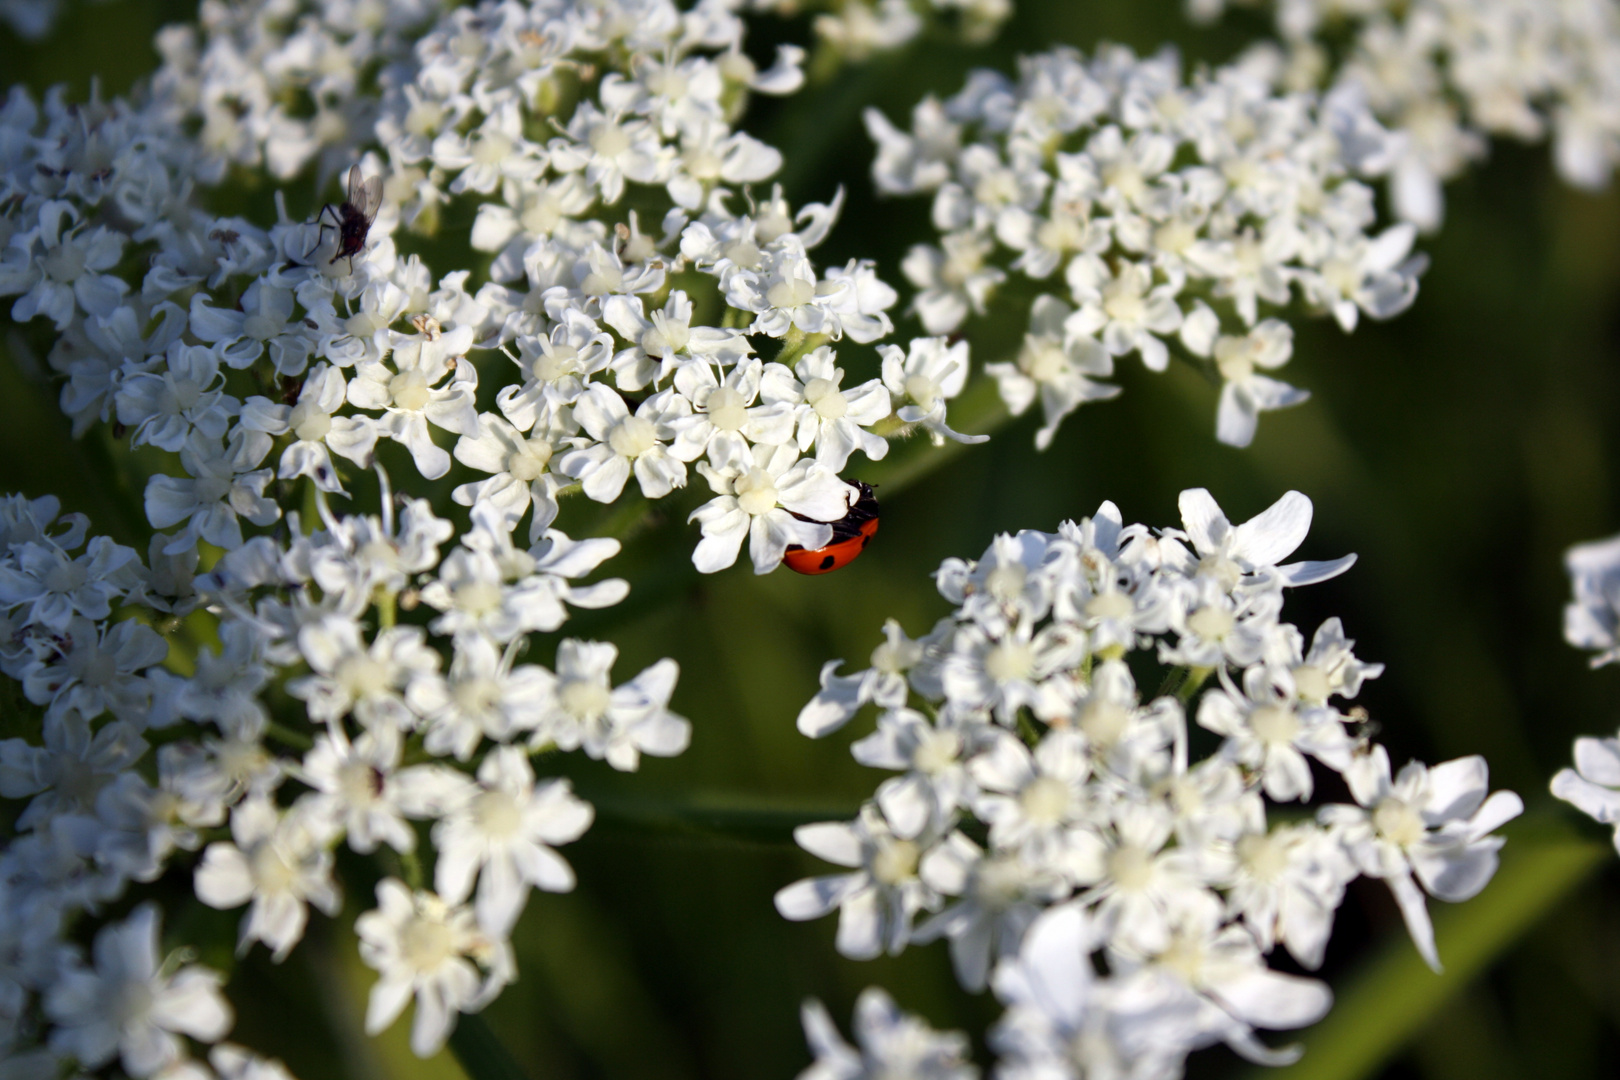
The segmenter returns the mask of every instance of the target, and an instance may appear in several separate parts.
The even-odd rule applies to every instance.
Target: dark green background
[[[1397,761],[1486,754],[1495,783],[1521,791],[1531,812],[1509,835],[1603,835],[1545,794],[1577,733],[1611,733],[1620,717],[1620,670],[1593,671],[1560,638],[1564,548],[1620,529],[1614,462],[1620,461],[1620,194],[1581,195],[1556,180],[1545,148],[1495,144],[1489,160],[1449,187],[1445,228],[1421,243],[1434,259],[1414,308],[1390,324],[1366,324],[1352,337],[1323,320],[1299,324],[1295,358],[1283,377],[1314,392],[1306,406],[1263,418],[1255,445],[1239,451],[1214,442],[1214,389],[1185,365],[1155,377],[1127,359],[1121,399],[1080,410],[1044,455],[1032,451],[1033,415],[886,498],[882,532],[862,560],[830,577],[752,576],[745,563],[705,581],[679,569],[698,535],[672,515],[639,536],[616,565],[647,601],[628,627],[595,616],[579,626],[621,644],[620,679],[665,654],[683,666],[674,706],[694,722],[693,747],[676,761],[650,761],[628,782],[588,763],[567,768],[604,809],[600,825],[566,852],[580,873],[578,892],[534,899],[516,935],[522,977],[486,1014],[532,1078],[789,1078],[807,1062],[796,1014],[804,996],[821,996],[844,1025],[859,989],[877,982],[937,1025],[983,1033],[997,1009],[956,989],[942,945],[867,964],[834,953],[832,919],[798,926],[774,915],[772,892],[821,866],[783,842],[768,819],[750,837],[659,825],[659,801],[849,811],[881,779],[846,756],[870,718],[819,744],[800,738],[792,725],[824,659],[844,656],[861,668],[888,615],[919,635],[945,610],[927,576],[944,556],[977,556],[996,531],[1052,527],[1113,498],[1129,521],[1173,525],[1178,490],[1205,485],[1238,521],[1295,487],[1316,500],[1316,522],[1301,557],[1361,556],[1349,575],[1293,596],[1284,614],[1307,630],[1339,614],[1363,657],[1388,666],[1361,694]],[[790,198],[804,202],[847,186],[850,206],[819,260],[877,257],[883,276],[899,284],[898,258],[927,231],[927,201],[875,202],[864,175],[871,155],[858,110],[873,103],[901,122],[922,92],[953,93],[968,68],[1063,42],[1085,48],[1110,39],[1148,51],[1173,41],[1190,57],[1221,60],[1262,30],[1256,20],[1196,32],[1167,0],[1019,0],[1017,16],[995,47],[973,52],[937,38],[782,103],[763,102],[747,126],[785,151]],[[1445,1079],[1612,1076],[1620,1002],[1620,871],[1611,854],[1470,981],[1412,984],[1444,1000],[1377,1076]],[[403,1024],[376,1048],[355,1034],[368,978],[335,924],[318,918],[309,942],[277,969],[257,949],[231,986],[241,1041],[283,1057],[299,1078],[455,1076],[449,1054],[419,1066],[403,1051]],[[8,79],[122,90],[156,60],[143,43],[185,5],[127,2],[81,7],[43,48],[0,37]],[[105,522],[117,509],[97,479],[100,448],[69,443],[49,389],[9,362],[0,368],[9,421],[0,427],[0,489],[55,494]],[[1370,955],[1409,948],[1386,892],[1365,882],[1350,891],[1325,974],[1346,987]],[[1010,313],[969,327],[978,361],[1002,359],[1019,331]],[[1242,1064],[1217,1050],[1194,1058],[1193,1076],[1233,1075]],[[236,916],[196,910],[185,916],[228,937]],[[847,350],[847,367],[866,372],[871,350]],[[365,871],[351,867],[349,921]]]

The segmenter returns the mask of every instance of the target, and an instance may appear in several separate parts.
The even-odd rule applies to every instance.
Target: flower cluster
[[[902,269],[917,291],[911,306],[929,333],[953,332],[972,315],[985,315],[990,296],[1015,272],[1036,283],[1060,280],[1060,292],[1040,294],[1031,307],[1028,333],[1015,361],[988,366],[1010,411],[1020,415],[1039,398],[1046,418],[1035,442],[1044,449],[1064,417],[1086,401],[1112,397],[1118,388],[1104,382],[1118,357],[1135,353],[1150,371],[1166,370],[1173,342],[1221,385],[1217,438],[1240,447],[1252,441],[1259,412],[1304,401],[1306,393],[1265,374],[1290,360],[1292,327],[1262,313],[1302,301],[1310,310],[1329,312],[1348,333],[1363,315],[1389,319],[1413,302],[1424,260],[1410,253],[1416,230],[1400,224],[1374,236],[1374,194],[1362,180],[1389,169],[1397,144],[1353,95],[1279,91],[1276,58],[1260,53],[1187,82],[1173,52],[1144,59],[1114,47],[1088,61],[1068,48],[1023,59],[1016,81],[990,71],[976,72],[955,98],[920,102],[906,133],[872,110],[865,119],[879,150],[872,173],[879,190],[899,195],[931,193],[939,243],[913,246]]]
[[[1389,171],[1390,194],[1398,216],[1427,230],[1440,226],[1444,208],[1442,186],[1484,155],[1491,135],[1529,142],[1552,138],[1555,165],[1565,181],[1587,190],[1605,187],[1620,159],[1620,10],[1608,0],[1353,0],[1189,0],[1189,12],[1201,20],[1214,19],[1228,6],[1275,7],[1276,27],[1288,50],[1286,81],[1297,86],[1333,85],[1353,89],[1400,138],[1396,160]]]
[[[954,611],[916,641],[891,621],[867,671],[841,676],[832,661],[797,723],[812,738],[837,730],[869,702],[879,708],[875,731],[852,744],[856,761],[890,772],[853,822],[804,825],[795,834],[803,849],[849,870],[796,883],[777,893],[778,911],[796,921],[838,912],[837,949],[858,959],[944,938],[965,989],[992,987],[1009,1009],[990,1038],[1010,1076],[1176,1075],[1189,1052],[1220,1041],[1258,1062],[1291,1060],[1259,1042],[1256,1028],[1300,1028],[1326,1012],[1331,996],[1321,982],[1272,970],[1265,959],[1279,946],[1306,969],[1319,966],[1348,883],[1363,874],[1388,885],[1426,962],[1439,966],[1425,895],[1456,902],[1476,895],[1494,874],[1502,839],[1489,834],[1523,809],[1513,792],[1490,793],[1482,757],[1393,769],[1385,748],[1371,739],[1363,709],[1340,710],[1383,666],[1359,661],[1337,618],[1326,621],[1310,641],[1280,617],[1284,589],[1319,582],[1347,569],[1354,558],[1279,565],[1306,537],[1312,504],[1296,491],[1247,524],[1231,525],[1206,490],[1181,494],[1182,529],[1125,526],[1113,503],[1055,533],[1000,535],[978,561],[946,560],[935,579]],[[1148,699],[1136,681],[1156,663],[1168,671],[1163,689]],[[1302,815],[1318,786],[1349,797]],[[822,1058],[845,1053],[806,1019]]]
[[[515,976],[507,938],[532,889],[569,890],[574,874],[554,848],[580,837],[594,816],[565,780],[536,775],[533,755],[576,749],[621,771],[686,748],[691,725],[669,709],[677,665],[664,659],[615,687],[613,644],[561,639],[550,667],[523,659],[535,636],[561,631],[573,607],[610,607],[629,591],[621,579],[586,581],[620,548],[611,535],[574,540],[555,526],[566,494],[611,504],[633,479],[648,500],[684,487],[692,466],[711,486],[693,562],[706,573],[733,565],[746,538],[756,572],[774,570],[789,544],[820,548],[859,493],[837,476],[855,451],[882,458],[892,434],[956,438],[944,411],[967,377],[967,345],[933,337],[879,347],[872,379],[847,381],[831,343],[873,344],[889,333],[894,293],[864,260],[823,271],[809,255],[837,219],[841,199],[800,209],[750,190],[780,168],[780,152],[735,127],[751,93],[790,93],[802,80],[796,47],[761,72],[742,50],[744,26],[727,0],[540,0],[459,8],[403,0],[385,5],[205,4],[200,24],[162,33],[164,66],[137,104],[10,91],[0,118],[0,295],[56,377],[75,433],[112,443],[118,467],[141,491],[145,520],[120,523],[141,549],[98,535],[52,500],[9,499],[0,513],[0,669],[19,689],[0,750],[0,797],[20,801],[16,832],[0,853],[0,920],[6,934],[0,1051],[94,1068],[120,1054],[128,1075],[232,1073],[234,1049],[206,1065],[179,1036],[214,1043],[229,1026],[217,975],[163,960],[155,909],[103,927],[89,962],[69,941],[106,904],[170,872],[188,874],[204,904],[243,911],[239,942],[285,958],[316,911],[338,912],[337,848],[377,858],[389,875],[355,926],[364,960],[379,971],[366,1024],[379,1031],[416,1000],[412,1047],[426,1055]],[[306,222],[280,211],[274,224],[207,209],[234,166],[326,181],[350,163],[346,201]],[[437,276],[411,247],[459,213],[468,267]]]
[[[558,628],[569,604],[609,603],[624,595],[623,582],[570,585],[617,547],[612,540],[572,543],[555,531],[526,553],[486,522],[441,561],[439,549],[454,530],[419,500],[405,500],[397,521],[389,498],[382,517],[324,515],[325,526],[306,535],[292,515],[289,541],[259,537],[226,553],[209,573],[198,574],[195,546],[170,554],[171,536],[154,536],[149,560],[103,536],[86,541],[83,518],[58,515],[55,499],[8,498],[0,511],[0,668],[22,691],[8,708],[21,735],[0,740],[0,796],[18,802],[17,836],[0,855],[0,922],[6,927],[3,1048],[94,1068],[120,1054],[127,1074],[143,1078],[183,1064],[178,1032],[211,1043],[230,1027],[215,973],[189,967],[175,976],[157,952],[155,909],[99,931],[92,968],[68,942],[76,921],[172,869],[193,874],[195,896],[217,909],[242,908],[240,948],[262,942],[279,961],[304,935],[310,906],[333,916],[341,903],[332,850],[342,844],[363,855],[393,849],[393,864],[412,874],[420,827],[432,826],[434,891],[413,890],[391,877],[379,889],[380,908],[359,918],[364,957],[381,972],[368,1020],[373,1031],[390,1024],[414,994],[418,1003],[412,1046],[425,1055],[441,1044],[458,1011],[478,1009],[515,975],[506,938],[533,888],[568,891],[574,875],[554,849],[585,832],[593,812],[561,779],[537,779],[529,755],[543,749],[580,749],[621,769],[635,769],[641,753],[674,755],[687,745],[689,725],[667,709],[676,667],[665,660],[618,688],[611,686],[612,645],[562,640],[554,669],[517,662],[528,631]],[[394,624],[395,604],[419,603],[437,614],[427,626]],[[197,647],[190,631],[211,611],[218,648]],[[150,985],[133,1017],[121,1003],[135,984]],[[266,688],[279,679],[291,708],[275,708]],[[50,1026],[29,1023],[39,1004]]]

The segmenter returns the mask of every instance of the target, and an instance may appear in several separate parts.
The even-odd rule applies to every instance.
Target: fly
[[[381,176],[364,179],[359,165],[355,163],[347,175],[347,199],[336,209],[329,203],[324,205],[317,219],[320,225],[316,249],[324,243],[326,229],[335,229],[338,236],[337,250],[329,261],[329,265],[343,258],[348,258],[350,272],[353,273],[353,257],[363,251],[371,227],[382,200],[383,180]]]

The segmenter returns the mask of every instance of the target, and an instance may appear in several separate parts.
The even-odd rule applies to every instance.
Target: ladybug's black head
[[[875,495],[873,486],[858,480],[846,481],[858,490],[859,496],[851,506],[845,520],[852,523],[857,523],[877,518],[880,513],[880,507]]]

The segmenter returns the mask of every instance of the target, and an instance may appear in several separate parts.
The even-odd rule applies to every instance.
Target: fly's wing
[[[365,181],[357,199],[353,200],[357,210],[368,220],[375,216],[382,202],[384,181],[382,175],[377,175]]]
[[[364,197],[364,191],[365,181],[360,167],[357,162],[351,168],[347,176],[346,191],[346,202],[357,209],[361,209],[361,204]]]

